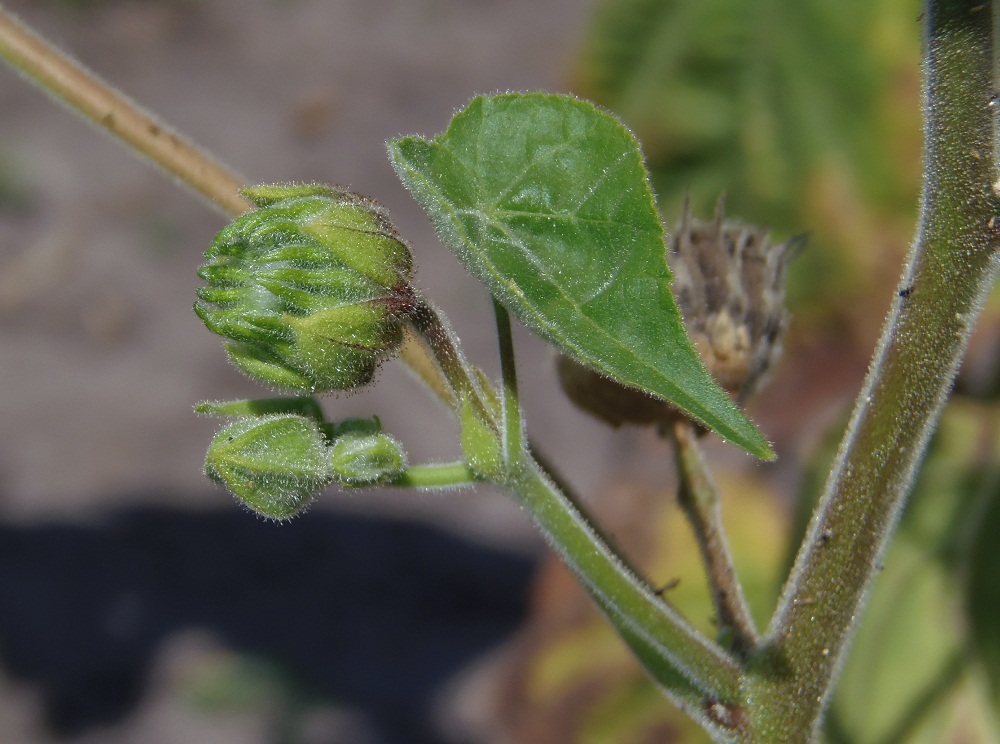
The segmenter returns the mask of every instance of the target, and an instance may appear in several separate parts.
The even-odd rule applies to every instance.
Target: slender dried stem
[[[66,107],[122,142],[208,201],[214,208],[232,216],[248,210],[253,206],[237,192],[246,181],[184,138],[176,131],[146,111],[71,58],[53,47],[0,6],[0,56]]]
[[[671,431],[675,449],[679,482],[678,487],[678,501],[692,527],[704,562],[715,608],[721,638],[730,637],[728,645],[738,654],[746,654],[757,645],[758,634],[737,575],[723,524],[719,493],[698,447],[694,430],[690,423],[685,420],[676,422]]]

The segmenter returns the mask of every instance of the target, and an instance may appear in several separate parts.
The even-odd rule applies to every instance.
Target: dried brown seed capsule
[[[713,220],[706,222],[693,217],[687,204],[677,229],[668,247],[667,259],[674,276],[672,288],[687,329],[709,373],[741,404],[761,386],[781,351],[781,336],[789,317],[784,305],[786,270],[789,260],[805,242],[800,236],[772,245],[767,229],[724,219],[724,200],[719,200]],[[559,357],[558,370],[563,389],[578,406],[615,427],[625,423],[666,425],[681,415],[673,407],[641,391],[628,388],[566,358]]]

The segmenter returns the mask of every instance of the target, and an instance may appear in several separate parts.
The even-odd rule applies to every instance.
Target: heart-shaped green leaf
[[[560,350],[602,373],[670,401],[724,437],[762,458],[774,457],[769,444],[709,376],[689,340],[669,287],[671,276],[665,258],[664,236],[637,141],[615,117],[591,104],[568,96],[533,93],[478,97],[454,117],[447,130],[432,140],[409,136],[387,144],[397,174],[431,218],[441,239],[514,315]]]

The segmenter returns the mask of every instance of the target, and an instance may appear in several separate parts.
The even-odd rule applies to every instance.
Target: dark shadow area
[[[109,513],[97,526],[56,523],[28,527],[0,526],[0,663],[8,674],[37,685],[44,698],[48,726],[64,736],[124,718],[141,697],[148,668],[163,639],[185,628],[206,628],[237,650],[281,664],[316,696],[354,707],[372,722],[379,744],[430,744],[442,741],[429,726],[428,709],[437,690],[457,671],[506,637],[522,619],[532,561],[471,543],[426,524],[317,512],[283,525],[268,524],[235,509],[208,513],[144,508]]]

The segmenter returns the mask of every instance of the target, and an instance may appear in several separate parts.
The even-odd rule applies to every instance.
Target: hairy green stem
[[[441,372],[454,392],[453,403],[455,410],[459,410],[463,401],[467,401],[472,405],[483,422],[492,427],[498,434],[501,429],[500,423],[484,400],[478,377],[473,367],[466,361],[452,332],[436,311],[426,300],[420,299],[415,309],[409,317],[409,321],[427,345]]]
[[[466,486],[481,482],[481,480],[464,461],[452,463],[428,464],[411,466],[399,476],[386,485],[417,488],[445,488]]]
[[[722,520],[719,493],[698,447],[693,426],[687,419],[676,423],[670,433],[675,448],[678,477],[678,501],[692,528],[702,556],[715,608],[720,635],[732,637],[728,645],[741,656],[750,652],[758,643],[758,634],[736,572]]]
[[[997,176],[994,161],[993,9],[990,4],[968,0],[928,0],[925,9],[925,178],[919,231],[880,342],[830,476],[758,656],[752,661],[748,685],[753,700],[755,742],[806,741],[813,736],[858,618],[965,349],[971,328],[996,277],[1000,206],[992,185]]]
[[[740,668],[734,660],[690,625],[675,608],[658,596],[593,524],[580,507],[557,488],[530,457],[526,457],[523,466],[501,485],[528,511],[552,547],[574,572],[583,585],[648,666],[650,671],[672,696],[696,718],[705,719],[705,711],[716,705],[728,708],[738,706],[740,698]]]
[[[404,341],[400,351],[400,358],[408,368],[424,385],[429,392],[447,407],[456,412],[460,411],[461,404],[456,397],[454,391],[439,366],[429,346],[414,328],[407,326],[405,330]]]
[[[740,668],[723,650],[690,626],[681,614],[652,589],[568,493],[560,488],[529,453],[527,439],[523,436],[509,317],[502,305],[495,304],[504,390],[502,422],[496,420],[481,381],[464,359],[447,326],[429,304],[422,302],[410,321],[429,346],[459,399],[471,401],[484,421],[497,426],[495,433],[506,459],[498,483],[529,512],[555,551],[560,555],[669,694],[710,728],[717,724],[703,712],[719,705],[727,711],[740,705]]]

